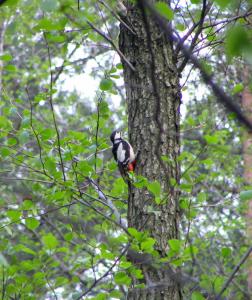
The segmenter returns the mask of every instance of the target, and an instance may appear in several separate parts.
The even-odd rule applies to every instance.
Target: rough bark
[[[247,185],[252,185],[252,132],[245,132],[243,139],[243,148],[244,170],[244,179]],[[243,72],[244,79],[243,80],[244,84],[244,88],[242,96],[242,104],[244,111],[249,119],[252,121],[252,94],[249,88],[249,80],[252,78],[249,78],[249,70],[246,65]],[[252,239],[252,199],[248,202],[247,215],[247,230],[248,240],[251,241]],[[252,296],[252,256],[251,253],[248,262],[248,279],[247,277],[248,285],[249,292]]]
[[[127,14],[123,19],[135,31],[135,35],[121,24],[120,39],[120,49],[134,67],[134,72],[123,60],[126,92],[126,98],[128,109],[128,117],[129,139],[135,149],[141,151],[135,174],[146,177],[150,182],[157,181],[161,184],[163,194],[165,199],[162,205],[155,204],[153,195],[145,189],[135,188],[132,184],[129,189],[128,210],[128,225],[140,231],[148,231],[156,241],[156,249],[162,257],[166,256],[168,249],[168,239],[178,239],[178,193],[169,181],[173,177],[178,183],[180,173],[177,158],[180,146],[179,137],[179,120],[180,94],[179,77],[174,56],[172,42],[166,39],[150,16],[144,15],[147,19],[147,26],[141,9],[136,5],[127,8]],[[146,268],[143,272],[146,289],[138,289],[133,287],[129,290],[128,299],[181,299],[179,284],[171,279],[165,271]],[[166,286],[155,288],[159,282],[166,282]],[[163,156],[168,158],[168,162],[163,160]]]

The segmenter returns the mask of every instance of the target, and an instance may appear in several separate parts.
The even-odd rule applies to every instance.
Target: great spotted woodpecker
[[[114,156],[114,158],[118,164],[119,169],[121,174],[124,179],[128,171],[134,171],[136,163],[136,157],[134,153],[133,149],[129,142],[128,142],[122,138],[122,134],[118,131],[114,131],[111,135],[110,137],[112,144],[113,142],[112,152]]]

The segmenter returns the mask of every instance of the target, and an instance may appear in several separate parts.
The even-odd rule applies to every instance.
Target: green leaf
[[[24,200],[22,204],[22,209],[25,210],[30,210],[34,205],[34,203],[30,200]]]
[[[4,6],[13,7],[14,6],[20,1],[18,0],[8,0],[4,2],[2,2],[4,3],[0,5]]]
[[[107,91],[112,89],[113,85],[113,81],[110,79],[105,79],[107,78],[103,79],[102,80],[100,84],[100,89],[103,91]]]
[[[56,276],[56,280],[55,285],[58,286],[63,286],[67,284],[68,283],[68,279],[66,277],[62,276],[58,276],[57,278]]]
[[[56,248],[58,244],[58,240],[57,239],[52,233],[49,233],[47,234],[42,237],[42,241],[46,248],[50,249],[51,250]]]
[[[22,213],[20,211],[16,210],[8,210],[6,213],[6,214],[12,221],[16,221],[19,220],[20,216],[21,218]]]
[[[2,157],[6,157],[10,155],[11,151],[7,148],[4,147],[0,148],[0,153]]]
[[[112,298],[115,299],[113,298],[118,299],[123,299],[123,297],[122,293],[118,290],[113,290],[110,294],[111,300]]]
[[[40,223],[37,219],[33,218],[27,218],[25,221],[25,223],[28,229],[29,228],[31,230],[35,230],[40,224]]]
[[[251,200],[252,198],[252,190],[248,190],[246,191],[242,191],[240,194],[240,199],[244,201],[249,200]]]
[[[193,187],[193,185],[189,183],[184,183],[180,184],[179,188],[184,191],[187,192],[191,192],[191,191]]]
[[[55,134],[54,130],[50,128],[47,128],[43,130],[40,132],[41,139],[43,140],[47,140],[53,137]]]
[[[224,247],[221,249],[221,253],[224,258],[225,258],[230,256],[232,252],[230,248],[226,247]]]
[[[214,162],[213,161],[212,159],[208,158],[207,159],[201,160],[201,163],[207,166],[212,166]]]
[[[171,263],[173,265],[177,267],[181,266],[182,265],[184,261],[180,258],[175,258],[177,259],[173,259]]]
[[[224,277],[218,276],[216,278],[215,276],[213,283],[214,289],[217,293],[220,292],[221,289],[224,283],[224,279],[225,281]]]
[[[15,72],[17,69],[15,65],[14,65],[8,64],[10,65],[7,65],[3,68],[6,68],[4,69],[10,72]]]
[[[109,110],[110,112],[108,105],[108,103],[104,101],[102,101],[99,105],[100,116],[104,118],[108,118],[109,116]]]
[[[151,238],[148,238],[142,242],[141,243],[141,248],[143,251],[147,251],[148,252],[153,251],[153,247],[156,242],[155,239]]]
[[[50,31],[55,30],[63,30],[65,27],[66,22],[62,21],[57,21],[57,22],[50,19],[47,19],[45,18],[40,20],[35,28],[35,29],[42,30]]]
[[[197,255],[197,254],[199,251],[197,247],[195,246],[189,246],[185,248],[182,255],[183,255],[183,259],[186,260],[192,260],[192,255],[195,255],[193,256]]]
[[[36,254],[36,252],[29,248],[21,244],[18,244],[15,248],[16,251],[21,251],[35,256]]]
[[[226,42],[226,51],[229,57],[240,56],[242,55],[244,50],[249,49],[247,50],[251,49],[251,45],[249,35],[248,37],[248,33],[244,28],[244,27],[240,25],[236,25],[231,28],[227,33]]]
[[[8,144],[9,146],[13,146],[17,144],[17,139],[15,138],[8,138]]]
[[[67,241],[71,241],[73,238],[73,233],[71,232],[69,232],[64,235],[64,239]]]
[[[143,233],[139,232],[134,228],[128,228],[128,231],[132,237],[136,238],[138,241],[141,241],[143,236]]]
[[[104,300],[108,299],[107,295],[108,297],[107,293],[101,293],[97,294],[94,298],[93,296],[92,300]]]
[[[78,163],[78,167],[80,171],[83,175],[89,176],[90,174],[93,170],[93,169],[89,164],[87,161],[81,161],[79,162]]]
[[[138,175],[137,177],[136,175],[136,180],[134,182],[134,186],[138,188],[140,188],[144,187],[148,185],[148,181],[147,178],[146,178],[142,176]]]
[[[161,187],[159,182],[156,181],[148,183],[147,188],[155,197],[159,197],[161,192]]]
[[[56,170],[56,164],[54,160],[50,157],[46,157],[44,160],[44,164],[46,168],[49,172],[54,173]]]
[[[114,196],[120,195],[126,191],[127,185],[121,177],[120,177],[116,179],[115,179],[113,183],[113,187],[111,191],[111,195]]]
[[[158,206],[159,205],[162,203],[162,199],[159,197],[155,197],[155,202]]]
[[[185,209],[189,209],[190,205],[190,201],[186,198],[182,198],[181,200],[180,198],[179,204],[180,208]]]
[[[176,28],[178,31],[182,31],[186,30],[187,27],[183,24],[182,23],[178,23],[177,25],[176,23]]]
[[[207,194],[204,192],[200,192],[197,196],[197,198],[199,202],[203,202],[207,200]]]
[[[122,63],[118,63],[116,66],[117,69],[122,70],[123,68],[123,67]]]
[[[218,142],[218,136],[214,135],[209,136],[211,135],[204,135],[204,137],[207,143],[210,144],[217,144]]]
[[[200,292],[196,291],[195,290],[192,294],[191,300],[205,300],[205,299]]]
[[[233,96],[234,95],[243,91],[244,87],[245,86],[241,83],[239,83],[235,85],[232,91]]]
[[[221,9],[223,9],[227,7],[229,5],[231,1],[229,0],[214,0],[214,2],[218,4]]]
[[[0,56],[0,60],[7,61],[11,61],[12,59],[12,55],[8,54],[5,54]]]
[[[130,275],[138,279],[140,279],[144,278],[144,276],[141,270],[137,268],[134,267],[130,269]]]
[[[169,240],[168,239],[168,243],[170,247],[174,252],[178,253],[180,250],[182,242],[181,240],[173,239]]]
[[[157,2],[156,4],[155,2],[155,7],[159,14],[164,17],[168,20],[170,21],[173,20],[174,16],[174,14],[170,7],[169,6],[166,2]]]
[[[119,266],[121,267],[119,268],[127,269],[132,266],[132,263],[128,261],[121,261]]]
[[[66,36],[64,35],[57,35],[48,33],[47,36],[48,40],[51,42],[57,43],[61,43],[65,41],[66,40]]]
[[[131,283],[131,279],[126,273],[122,272],[117,272],[114,277],[115,283],[119,285],[124,285],[129,286]]]

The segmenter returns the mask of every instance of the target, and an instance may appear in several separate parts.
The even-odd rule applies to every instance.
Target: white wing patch
[[[127,152],[123,149],[123,145],[124,144],[120,143],[117,150],[117,160],[122,163],[123,161],[124,163],[125,157],[125,153]]]
[[[129,143],[130,147],[130,153],[129,162],[133,162],[135,159],[135,155],[132,147]]]

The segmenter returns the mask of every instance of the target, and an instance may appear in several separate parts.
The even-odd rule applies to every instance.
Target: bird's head
[[[114,143],[117,141],[120,141],[122,138],[122,134],[121,132],[116,130],[117,131],[113,131],[110,137],[111,142]]]

